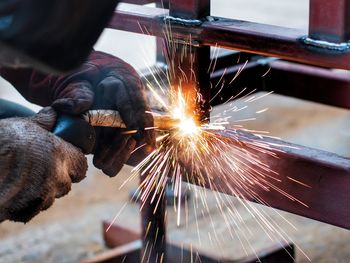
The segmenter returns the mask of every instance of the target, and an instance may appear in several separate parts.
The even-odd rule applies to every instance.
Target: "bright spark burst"
[[[258,209],[246,200],[255,200],[262,204],[269,205],[259,193],[264,192],[275,191],[292,201],[304,206],[308,206],[277,186],[282,181],[278,174],[274,171],[260,158],[261,154],[269,155],[278,159],[278,152],[282,152],[283,145],[266,142],[261,138],[268,136],[266,132],[252,131],[252,135],[240,125],[236,128],[227,128],[228,121],[223,117],[216,116],[212,123],[201,125],[197,124],[194,117],[186,113],[186,101],[181,93],[177,90],[176,95],[177,99],[175,105],[169,106],[169,114],[180,120],[177,126],[170,131],[164,131],[157,137],[158,147],[149,156],[133,169],[133,176],[129,178],[141,176],[143,180],[139,187],[141,204],[145,205],[149,202],[156,204],[154,214],[161,202],[157,199],[170,181],[176,200],[174,208],[177,214],[177,223],[179,227],[186,216],[182,216],[181,197],[184,190],[183,181],[189,182],[217,192],[222,192],[238,197],[239,204],[244,207],[255,219],[258,225],[270,239],[278,242],[291,243],[292,241],[272,216]],[[243,247],[248,246],[253,252],[254,250],[249,241],[249,235],[250,231],[244,224],[236,206],[228,197],[216,194],[217,208],[221,211],[225,224],[230,228],[236,228],[239,224],[243,226],[236,230],[236,234],[230,233],[232,237],[242,236],[240,241]],[[196,198],[193,202],[198,202],[209,211],[205,190],[201,191],[193,187]],[[211,222],[214,233],[213,237],[208,233],[212,242],[226,242],[216,235],[214,222]],[[275,209],[275,213],[289,225],[293,226]],[[243,98],[248,104],[254,100],[250,98]],[[239,109],[234,106],[230,110],[235,111]],[[191,188],[190,184],[185,186]],[[193,205],[198,208],[198,204]],[[200,229],[197,229],[199,235]]]
[[[183,181],[189,182],[217,192],[223,192],[238,198],[239,205],[245,208],[258,225],[272,241],[287,243],[295,243],[285,232],[280,223],[275,220],[271,214],[259,209],[246,200],[254,200],[269,207],[269,205],[260,194],[264,192],[275,191],[294,202],[307,206],[300,200],[278,187],[282,178],[261,159],[262,154],[278,158],[278,154],[286,146],[261,140],[266,137],[271,138],[266,131],[250,131],[244,128],[240,123],[255,120],[255,117],[230,121],[229,115],[247,109],[250,104],[268,95],[257,96],[250,93],[242,97],[243,90],[224,103],[229,107],[224,112],[211,116],[210,123],[206,124],[199,124],[196,119],[195,114],[187,109],[189,99],[182,92],[182,86],[168,90],[163,87],[169,86],[173,77],[183,78],[187,76],[174,76],[174,51],[177,47],[172,38],[170,26],[165,33],[168,44],[167,56],[168,72],[150,70],[155,82],[148,82],[147,86],[154,98],[171,116],[180,121],[171,131],[158,131],[157,143],[158,147],[137,166],[132,171],[132,175],[124,184],[140,175],[143,179],[139,187],[138,198],[143,205],[148,202],[156,204],[154,214],[161,201],[156,199],[165,191],[166,185],[170,180],[176,201],[174,207],[177,214],[177,225],[181,224],[183,219],[188,217],[188,204],[186,203],[184,216],[182,213],[181,198],[184,187]],[[228,227],[230,236],[238,238],[244,250],[248,247],[252,251],[256,252],[248,239],[252,232],[245,224],[236,203],[226,195],[214,194],[217,202],[216,208],[222,213],[222,219]],[[194,191],[194,209],[196,221],[198,217],[206,215],[215,233],[207,233],[210,240],[218,242],[227,242],[217,235],[214,222],[210,215],[209,206],[206,201],[207,195],[206,191],[186,184],[187,189]],[[208,72],[214,72],[217,59],[216,56],[210,64]],[[293,227],[291,223],[276,210],[273,212],[286,223]],[[230,83],[234,81],[247,64],[247,61],[234,77]],[[236,97],[246,105],[238,107]],[[218,94],[224,86],[218,83],[214,87],[219,87]],[[199,212],[199,204],[207,210],[207,214],[203,210]],[[266,108],[255,112],[259,114],[266,112]],[[197,222],[198,238],[200,242],[200,230]],[[169,101],[162,99],[170,94]],[[298,246],[296,247],[308,258]],[[164,84],[164,77],[168,80]],[[218,54],[216,49],[213,54]],[[223,75],[219,81],[223,81]]]

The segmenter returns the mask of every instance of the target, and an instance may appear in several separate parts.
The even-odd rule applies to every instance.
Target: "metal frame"
[[[108,28],[112,28],[137,33],[146,33],[154,36],[163,37],[166,25],[164,21],[171,24],[172,32],[174,38],[181,39],[186,39],[190,34],[194,45],[213,46],[217,45],[223,48],[232,49],[267,56],[277,57],[292,61],[324,67],[344,69],[350,70],[350,49],[348,42],[340,43],[336,43],[326,42],[328,38],[321,38],[322,34],[318,34],[318,42],[308,38],[308,32],[301,30],[287,28],[250,22],[216,17],[207,17],[199,23],[181,23],[168,19],[169,11],[165,9],[148,7],[130,4],[122,4],[116,13]]]
[[[166,24],[170,24],[173,37],[179,41],[191,39],[190,44],[195,57],[194,72],[201,81],[193,83],[207,99],[211,95],[207,83],[210,75],[203,71],[210,58],[209,46],[216,46],[240,51],[239,56],[249,57],[250,61],[237,81],[247,84],[260,82],[262,89],[268,87],[282,94],[341,107],[350,108],[350,99],[346,99],[350,92],[350,76],[334,72],[330,68],[350,70],[350,0],[310,0],[310,23],[309,32],[269,25],[210,16],[210,0],[175,0],[162,3],[170,9],[154,8],[131,4],[121,4],[110,23],[109,28],[163,37]],[[306,208],[274,193],[256,190],[261,196],[261,200],[253,200],[247,196],[248,200],[269,205],[276,208],[345,228],[350,229],[350,160],[330,153],[290,144],[291,148],[283,153],[279,152],[279,159],[258,153],[262,159],[283,176],[290,176],[306,183],[312,188],[307,191],[293,181],[283,180],[282,188],[292,195],[297,196],[311,207]],[[148,262],[155,262],[161,253],[165,256],[165,203],[156,214],[152,213],[152,205],[146,205],[142,213],[144,242],[158,242],[159,236],[155,237],[154,232],[161,233],[163,242],[149,258]],[[235,195],[217,173],[214,177],[219,191],[231,195]],[[267,68],[272,72],[265,78],[255,78],[256,72],[266,72]],[[158,60],[166,47],[163,42],[158,40]],[[200,109],[201,120],[208,115],[209,104]],[[241,65],[227,68],[228,76],[235,74]],[[211,76],[212,79],[221,78],[220,65]],[[319,88],[317,93],[310,91],[310,83],[317,83]],[[242,144],[254,135],[242,134]],[[266,58],[260,55],[285,59],[296,63]],[[129,3],[148,3],[153,1],[128,0]],[[180,62],[184,68],[190,62],[186,58]],[[233,95],[224,89],[222,97]],[[225,66],[225,57],[217,61]],[[155,222],[154,227],[149,228],[148,221]],[[212,104],[219,104],[220,100],[215,100]],[[279,85],[283,79],[284,89]],[[333,90],[326,87],[331,83]],[[236,52],[227,56],[237,56]],[[179,58],[180,52],[174,58]],[[243,52],[255,54],[251,55]]]

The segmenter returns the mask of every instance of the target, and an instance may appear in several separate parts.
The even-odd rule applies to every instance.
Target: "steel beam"
[[[142,243],[141,262],[151,263],[154,262],[166,262],[166,206],[165,189],[158,192],[157,189],[153,189],[147,197],[147,198],[141,201],[141,219],[142,239]],[[140,177],[141,182],[146,179],[146,175]],[[143,193],[141,191],[141,196]]]
[[[189,35],[184,39],[178,39],[168,36],[166,45],[167,45],[168,66],[173,68],[168,72],[170,73],[171,87],[173,89],[180,89],[186,100],[187,111],[192,115],[196,116],[199,122],[208,122],[210,106],[210,79],[208,71],[208,68],[210,64],[210,47],[200,47],[194,46],[191,39],[191,35]],[[169,15],[174,18],[179,19],[200,19],[204,18],[210,14],[210,0],[189,0],[185,1],[173,1],[169,2]],[[202,96],[198,97],[198,92]],[[171,32],[171,27],[168,31]]]
[[[230,66],[227,62],[225,67],[219,68],[211,74],[211,80],[214,86],[211,92],[216,93],[219,89],[221,94],[217,96],[211,102],[212,107],[224,102],[245,88],[241,95],[245,95],[250,92],[257,91],[273,91],[274,93],[320,103],[328,105],[350,109],[350,72],[339,71],[280,60],[272,59],[256,56],[252,56],[246,65],[243,60],[239,65]],[[230,85],[229,83],[244,65],[244,70],[235,79]],[[217,65],[222,63],[227,59],[223,58],[218,58]],[[216,85],[219,80],[226,83],[223,87]],[[224,72],[226,76],[222,76]]]
[[[201,45],[219,46],[220,47],[248,52],[268,56],[272,56],[303,63],[308,64],[332,68],[346,69],[350,70],[350,51],[346,49],[342,51],[314,46],[306,43],[303,38],[309,34],[306,31],[256,23],[216,17],[212,17],[199,25],[186,25],[179,23],[171,23],[171,31],[173,38],[180,39],[187,39],[191,34],[191,40]],[[164,33],[166,29],[165,16],[169,14],[168,10],[127,4],[122,4],[116,12],[109,25],[110,28],[118,29],[132,32],[149,34],[155,36],[164,37]]]
[[[278,94],[293,97],[325,104],[328,105],[350,109],[350,72],[337,72],[333,70],[327,69],[279,60],[280,61],[274,61],[265,66],[270,68],[269,72],[263,80],[265,88]]]
[[[346,42],[350,40],[350,0],[310,0],[309,30],[309,34],[311,38],[318,40],[323,40],[333,42]]]
[[[251,191],[255,193],[254,199],[251,195],[243,195],[241,198],[299,215],[344,228],[350,229],[350,159],[339,156],[335,154],[289,143],[269,138],[261,139],[249,133],[236,131],[239,135],[238,145],[244,149],[248,149],[253,154],[259,157],[261,161],[269,166],[269,168],[278,173],[278,178],[282,181],[279,183],[271,178],[263,178],[275,185],[290,195],[304,203],[305,205],[291,199],[272,189],[267,190],[256,184],[250,186]],[[237,186],[224,175],[213,170],[213,174],[210,174],[211,181],[206,178],[199,177],[193,176],[191,183],[230,195],[235,195]],[[277,158],[263,152],[255,151],[246,147],[247,143],[252,140],[259,141],[276,145],[284,145],[284,147],[278,147],[272,151],[279,157]],[[231,139],[229,133],[227,131],[216,133],[224,139]]]
[[[188,0],[184,1],[169,1],[169,12],[170,16],[186,19],[200,19],[210,15],[210,0]]]

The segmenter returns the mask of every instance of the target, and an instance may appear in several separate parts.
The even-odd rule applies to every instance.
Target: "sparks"
[[[170,113],[173,118],[179,120],[179,122],[174,128],[177,130],[176,133],[179,137],[185,136],[183,137],[190,136],[195,137],[199,135],[200,129],[193,116],[188,115],[188,113],[186,113],[186,104],[185,99],[182,94],[180,90],[177,93],[177,102],[175,106],[171,108],[171,113]]]
[[[246,200],[255,200],[260,203],[269,206],[259,194],[259,191],[274,191],[291,200],[307,207],[303,202],[277,186],[282,178],[259,157],[258,152],[278,158],[277,152],[283,152],[283,145],[276,145],[260,140],[265,137],[270,137],[266,131],[250,131],[244,128],[242,123],[255,120],[256,115],[242,119],[229,120],[228,113],[237,113],[248,108],[249,104],[261,99],[271,93],[256,97],[252,93],[242,96],[243,90],[225,102],[227,109],[223,112],[211,116],[209,123],[202,124],[198,120],[197,113],[193,108],[193,101],[201,104],[199,92],[194,89],[196,98],[190,97],[182,92],[185,88],[180,85],[185,82],[186,73],[181,76],[174,76],[174,50],[176,46],[172,40],[170,28],[165,33],[169,50],[165,51],[168,68],[167,72],[161,71],[156,73],[150,68],[151,74],[155,79],[154,83],[148,81],[147,86],[154,99],[166,113],[179,121],[171,131],[159,131],[157,139],[157,148],[135,167],[128,181],[141,175],[143,180],[139,187],[139,193],[138,198],[143,205],[149,200],[158,207],[159,202],[156,198],[156,193],[163,193],[166,185],[170,180],[177,203],[173,206],[177,214],[177,222],[179,226],[184,218],[188,218],[188,208],[186,203],[184,216],[182,212],[181,201],[181,194],[183,182],[189,182],[217,192],[222,191],[223,184],[219,184],[214,174],[220,174],[220,180],[225,182],[226,191],[237,198],[240,205],[255,219],[257,224],[266,234],[272,240],[295,243],[284,231],[272,216],[254,206]],[[216,194],[217,205],[228,228],[232,237],[238,238],[244,250],[248,247],[254,251],[249,240],[250,231],[245,225],[237,205],[225,195]],[[208,209],[206,190],[200,191],[196,188],[191,188],[195,193],[193,203],[196,221],[200,205],[204,208],[201,212],[203,217],[207,215],[213,228],[213,233],[208,233],[210,240],[220,241]],[[164,86],[170,86],[174,77],[180,78],[179,86],[171,88],[165,92]],[[214,72],[217,56],[210,63],[208,72]],[[292,225],[278,211],[272,210],[289,225]],[[235,80],[247,64],[247,61],[233,79],[230,84]],[[240,97],[243,106],[237,106],[236,97]],[[264,108],[254,113],[260,114],[268,110]],[[200,241],[199,226],[197,226],[199,243]],[[164,76],[168,82],[164,84]],[[253,133],[249,137],[247,132]],[[299,247],[297,248],[307,257]]]

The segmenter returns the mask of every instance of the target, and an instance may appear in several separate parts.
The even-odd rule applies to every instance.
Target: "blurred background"
[[[102,220],[112,220],[126,202],[127,206],[116,221],[132,227],[138,225],[139,219],[138,206],[128,203],[128,196],[130,189],[137,185],[137,181],[131,181],[120,190],[121,184],[130,176],[131,168],[126,166],[116,178],[109,178],[94,168],[90,161],[88,177],[80,184],[74,185],[69,195],[56,201],[52,208],[42,213],[27,225],[7,222],[0,224],[0,262],[78,262],[106,250],[102,238]],[[254,122],[244,123],[245,128],[269,131],[272,135],[280,137],[284,140],[337,153],[341,155],[350,157],[350,111],[276,95],[269,95],[240,114],[249,116],[258,109],[270,108]],[[296,28],[308,28],[308,0],[283,1],[279,0],[212,0],[212,15]],[[295,225],[297,230],[290,230],[287,226],[286,231],[290,235],[313,262],[349,262],[350,254],[350,231],[345,230],[283,212],[285,217]],[[94,48],[110,53],[123,59],[139,70],[155,63],[155,38],[113,30],[106,30]],[[225,245],[199,244],[195,228],[192,233],[187,232],[184,238],[198,248],[229,257],[238,257],[244,253],[238,241],[229,238]],[[12,100],[37,110],[38,106],[28,103],[5,81],[1,79],[0,97]],[[264,247],[269,241],[263,233],[256,233],[252,238],[252,246]],[[181,230],[177,235],[175,227],[169,237],[176,241],[181,239]],[[298,252],[297,262],[308,262],[307,258]],[[247,224],[254,228],[254,221],[247,216]],[[220,233],[225,233],[225,227],[220,228],[220,218],[217,218]],[[239,90],[245,87],[234,87]],[[174,220],[170,215],[169,221]],[[218,107],[215,111],[221,111]]]

